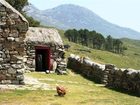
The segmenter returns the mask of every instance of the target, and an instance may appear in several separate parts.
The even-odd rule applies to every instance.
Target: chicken
[[[64,96],[66,93],[66,89],[65,88],[61,86],[57,86],[56,89],[59,97],[60,96]]]

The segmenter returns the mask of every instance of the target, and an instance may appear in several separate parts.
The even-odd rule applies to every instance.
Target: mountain
[[[30,4],[29,6],[25,7],[25,9],[24,9],[28,15],[33,17],[34,18],[38,20],[44,25],[56,27],[60,29],[64,29],[64,30],[68,29],[72,29],[74,28],[79,29],[83,29],[85,28],[90,30],[94,30],[105,35],[110,35],[116,38],[121,38],[125,37],[133,39],[140,39],[140,32],[138,32],[128,28],[118,26],[109,22],[105,20],[88,9],[75,5],[69,4],[61,5],[57,7],[51,9],[45,10],[40,10],[35,7],[34,6]]]

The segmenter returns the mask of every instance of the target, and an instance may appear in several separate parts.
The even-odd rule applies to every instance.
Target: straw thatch
[[[57,30],[56,29],[48,28],[33,27],[30,27],[28,31],[27,32],[25,40],[25,42],[29,41],[27,42],[36,42],[48,44],[53,43],[51,44],[59,45],[63,45],[62,39],[61,38]]]

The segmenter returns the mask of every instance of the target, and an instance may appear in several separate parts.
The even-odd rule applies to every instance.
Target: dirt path
[[[32,77],[26,76],[25,77],[25,85],[18,85],[8,84],[0,85],[0,90],[36,90],[40,89],[41,90],[55,90],[55,87],[53,87],[50,85],[49,84],[40,82],[38,79]]]

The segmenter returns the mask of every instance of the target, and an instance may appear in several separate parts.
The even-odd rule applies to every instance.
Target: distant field
[[[140,70],[140,41],[131,40],[127,39],[122,39],[122,42],[123,40],[125,46],[127,46],[128,50],[125,51],[124,55],[120,54],[115,54],[110,52],[104,51],[93,49],[91,49],[87,47],[76,44],[68,41],[64,36],[64,32],[62,31],[60,31],[60,33],[64,42],[64,44],[69,44],[71,46],[69,50],[66,53],[68,57],[71,53],[76,54],[82,56],[87,56],[93,60],[97,62],[105,64],[107,63],[111,63],[116,65],[117,67],[122,68],[131,68],[135,69]]]

